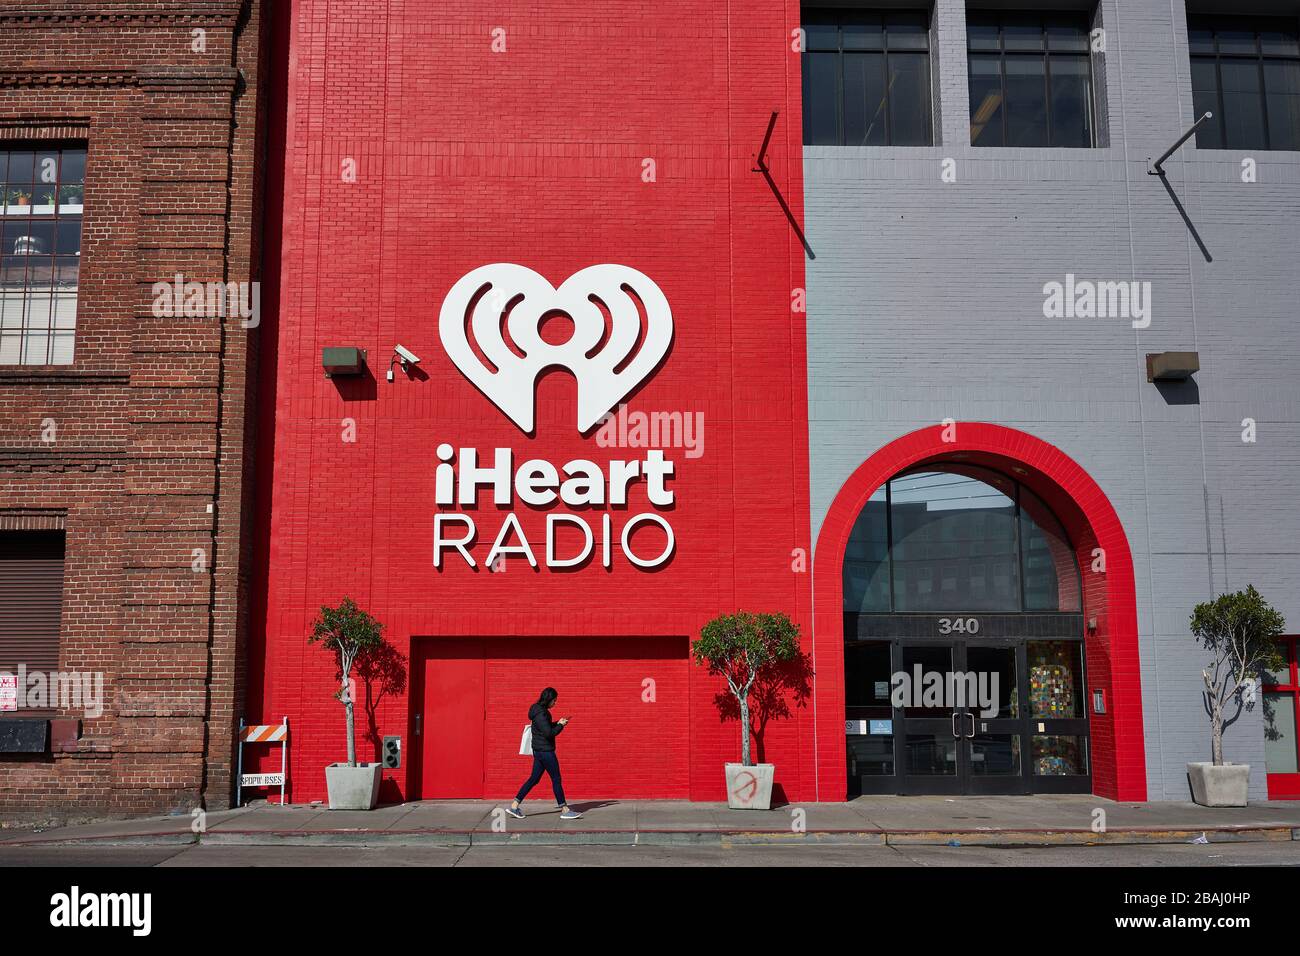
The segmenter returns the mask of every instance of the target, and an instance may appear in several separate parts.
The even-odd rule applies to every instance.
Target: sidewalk
[[[730,810],[723,804],[670,801],[593,801],[573,804],[586,815],[579,821],[564,822],[549,801],[525,803],[526,820],[514,820],[496,811],[509,802],[465,801],[425,801],[381,807],[373,811],[330,811],[320,806],[256,804],[242,809],[207,813],[201,834],[194,832],[190,815],[111,821],[42,830],[0,830],[0,846],[74,844],[131,845],[322,845],[389,846],[498,844],[569,845],[779,845],[797,843],[849,845],[975,845],[998,846],[1185,843],[1202,838],[1211,843],[1300,841],[1300,801],[1258,803],[1245,808],[1209,809],[1186,803],[1117,803],[1089,795],[1044,795],[1007,797],[868,796],[846,803],[788,805],[769,812]],[[1093,831],[1094,810],[1105,811],[1105,830]]]

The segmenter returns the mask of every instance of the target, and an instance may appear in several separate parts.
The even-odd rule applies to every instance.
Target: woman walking
[[[562,731],[569,721],[568,717],[552,722],[550,708],[559,696],[555,688],[547,687],[542,692],[538,701],[531,706],[528,712],[532,733],[533,766],[531,775],[521,788],[506,813],[517,819],[523,819],[525,815],[521,809],[521,803],[528,793],[540,780],[544,771],[550,776],[556,801],[562,812],[560,818],[565,821],[579,819],[582,815],[568,806],[562,787],[560,769],[555,750],[555,737]]]

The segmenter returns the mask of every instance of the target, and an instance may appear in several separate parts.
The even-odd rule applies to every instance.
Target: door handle
[[[970,718],[970,732],[966,735],[968,739],[974,739],[976,723],[974,713],[969,711],[964,715]]]
[[[958,721],[960,716],[960,712],[954,711],[951,716],[952,724],[952,733],[954,737],[959,739],[962,735],[958,727]]]
[[[417,713],[414,717],[414,736],[421,736],[422,715]]]

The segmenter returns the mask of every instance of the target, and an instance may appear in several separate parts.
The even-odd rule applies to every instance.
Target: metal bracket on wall
[[[1207,111],[1158,159],[1153,162],[1149,161],[1148,175],[1164,176],[1163,163],[1171,157],[1186,141],[1192,137],[1201,125],[1212,118],[1213,114]]]
[[[772,176],[766,161],[766,155],[780,111],[774,110],[771,114],[762,144],[756,156],[756,164],[751,171],[760,173],[764,178],[777,199],[791,226],[809,258],[816,258],[797,220],[780,191]]]

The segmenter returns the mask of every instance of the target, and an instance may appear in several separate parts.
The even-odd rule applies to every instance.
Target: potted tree
[[[759,679],[770,679],[774,672],[802,657],[798,644],[799,629],[785,614],[762,614],[740,611],[734,614],[720,615],[702,627],[700,638],[692,643],[692,654],[698,664],[707,667],[710,674],[724,677],[737,706],[741,732],[741,762],[725,764],[728,806],[734,809],[770,809],[774,770],[772,763],[755,764],[751,758],[750,695]]]
[[[1222,733],[1241,716],[1242,711],[1253,709],[1257,684],[1269,669],[1278,669],[1285,665],[1276,639],[1284,630],[1284,618],[1250,585],[1246,590],[1222,595],[1214,600],[1197,605],[1191,617],[1191,632],[1212,657],[1211,665],[1203,669],[1203,703],[1211,721],[1212,739],[1212,762],[1193,762],[1186,765],[1194,801],[1203,806],[1246,806],[1250,765],[1224,763]]]
[[[351,598],[345,597],[338,607],[322,606],[308,640],[310,644],[319,644],[335,655],[341,687],[335,696],[344,704],[346,717],[347,762],[326,765],[326,775],[330,809],[371,810],[377,803],[382,773],[382,763],[358,763],[356,752],[352,671],[358,660],[374,653],[384,645],[382,634],[383,625],[357,606]]]

